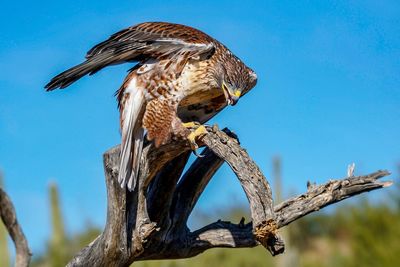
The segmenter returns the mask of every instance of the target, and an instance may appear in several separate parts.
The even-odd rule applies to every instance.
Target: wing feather
[[[68,86],[85,75],[92,75],[107,66],[129,62],[145,62],[151,59],[160,60],[171,59],[180,57],[179,63],[186,63],[189,59],[200,60],[208,58],[215,52],[215,48],[214,39],[199,30],[186,26],[177,24],[158,22],[141,23],[114,34],[107,40],[93,47],[86,55],[86,61],[61,73],[52,79],[45,87],[48,91],[60,88],[64,88]]]
[[[142,91],[136,85],[136,79],[134,78],[129,83],[125,94],[126,98],[121,106],[121,132],[122,136],[121,147],[121,159],[119,171],[118,181],[123,189],[127,185],[129,190],[131,191],[135,188],[138,177],[144,137],[144,129],[141,127],[143,114],[145,107],[145,100]]]
[[[87,59],[107,51],[120,52],[126,50],[123,48],[128,48],[128,50],[140,50],[142,54],[155,58],[157,58],[166,51],[178,49],[176,50],[184,49],[194,51],[199,54],[213,53],[214,49],[214,39],[199,30],[183,25],[170,23],[158,22],[147,22],[130,27],[114,34],[108,39],[89,50],[86,56]]]

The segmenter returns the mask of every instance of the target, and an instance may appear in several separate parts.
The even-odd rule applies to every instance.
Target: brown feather
[[[172,124],[175,117],[176,119],[176,105],[168,101],[163,101],[158,99],[154,99],[147,104],[145,113],[143,119],[143,126],[147,131],[147,136],[148,140],[154,140],[156,148],[157,147],[168,142],[171,138],[171,134]]]
[[[129,155],[128,151],[122,159],[125,164],[127,174],[129,174],[129,163],[136,165],[131,167],[137,174],[138,168],[135,163],[140,162],[140,154],[138,150],[143,145],[143,129],[147,129],[147,138],[154,141],[156,147],[169,142],[172,136],[181,137],[187,137],[189,131],[182,126],[182,122],[196,121],[204,123],[214,116],[228,104],[221,88],[222,82],[228,84],[231,90],[239,90],[243,95],[256,85],[257,78],[254,72],[249,68],[224,45],[201,31],[184,25],[161,22],[146,22],[128,28],[115,33],[108,39],[93,47],[86,55],[86,61],[54,77],[46,86],[47,90],[66,87],[85,75],[90,75],[110,65],[128,62],[139,63],[133,68],[121,87],[117,92],[117,96],[121,113],[134,114],[134,118],[121,114],[121,126],[134,122],[133,130],[122,132],[127,136],[134,135],[134,142],[128,143],[134,150]],[[132,153],[139,156],[131,158]],[[130,80],[135,81],[131,87]],[[130,150],[128,145],[125,150]]]

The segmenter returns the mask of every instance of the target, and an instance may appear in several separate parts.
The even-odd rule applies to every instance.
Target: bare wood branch
[[[119,146],[110,149],[103,157],[106,180],[107,192],[107,216],[106,225],[103,233],[90,244],[82,250],[71,260],[67,266],[123,266],[129,256],[128,251],[128,237],[126,221],[126,210],[127,206],[126,195],[126,190],[121,188],[117,182],[120,150]]]
[[[258,167],[245,150],[240,146],[238,141],[234,138],[229,137],[226,133],[220,131],[215,127],[208,130],[213,134],[208,134],[202,139],[206,146],[211,149],[214,153],[227,162],[238,178],[247,196],[250,206],[251,215],[253,222],[253,233],[257,241],[258,241],[274,255],[283,253],[284,249],[283,242],[278,236],[276,232],[277,228],[273,206],[272,192],[267,180]]]
[[[329,205],[339,202],[352,196],[393,185],[391,181],[379,182],[380,178],[390,175],[389,171],[378,171],[367,175],[346,178],[339,180],[332,180],[324,184],[317,186],[303,194],[289,199],[273,208],[277,218],[277,227],[281,228],[302,217],[308,214],[319,210]],[[229,222],[218,221],[189,234],[191,241],[188,246],[190,249],[187,255],[194,256],[208,249],[218,247],[230,247],[234,248],[243,247],[255,247],[257,243],[253,236],[252,229],[252,223],[245,224],[242,222],[238,224],[234,224]]]
[[[120,147],[116,146],[105,153],[103,159],[106,179],[107,193],[107,217],[106,226],[102,234],[90,244],[79,252],[69,263],[68,266],[123,266],[128,265],[144,251],[143,243],[147,242],[147,237],[151,234],[156,231],[155,224],[150,221],[147,210],[146,195],[147,186],[155,175],[170,161],[189,150],[188,143],[180,141],[169,144],[156,149],[153,145],[148,143],[144,148],[142,154],[142,160],[138,185],[134,191],[130,192],[120,187],[117,181],[120,157]]]
[[[278,227],[280,228],[312,212],[317,211],[328,205],[330,205],[350,197],[366,192],[390,186],[394,183],[389,181],[382,182],[377,180],[391,174],[385,170],[380,170],[368,175],[344,178],[340,180],[332,180],[322,185],[313,187],[304,194],[289,199],[281,203],[275,207]]]
[[[15,210],[12,202],[4,190],[0,187],[0,216],[15,245],[16,252],[15,267],[25,267],[29,266],[29,263],[32,255],[29,248],[28,243],[22,229],[19,224],[17,219]]]
[[[108,203],[107,223],[103,234],[82,251],[70,262],[68,266],[128,266],[134,261],[153,259],[187,258],[198,254],[210,248],[219,247],[252,247],[261,243],[274,254],[282,252],[283,242],[276,236],[276,230],[309,213],[357,194],[391,185],[390,182],[377,182],[379,178],[388,175],[388,172],[382,171],[366,176],[353,177],[329,182],[323,185],[311,187],[307,193],[288,200],[272,208],[271,190],[265,178],[257,166],[236,140],[214,127],[202,140],[207,147],[204,153],[205,157],[197,159],[178,182],[179,177],[187,160],[189,147],[183,142],[175,142],[157,149],[150,144],[144,148],[139,182],[135,191],[129,192],[120,188],[117,182],[119,159],[119,147],[113,148],[104,154]],[[253,222],[246,224],[242,222],[235,224],[229,222],[219,221],[191,233],[187,227],[187,220],[195,204],[209,181],[224,160],[228,163],[237,176],[249,200]]]
[[[174,228],[179,231],[184,228],[191,213],[201,194],[204,190],[210,180],[223,163],[224,161],[216,155],[208,147],[201,153],[202,157],[196,159],[195,161],[186,172],[180,181],[175,192],[174,201],[172,209]]]
[[[190,156],[190,152],[185,152],[171,161],[159,172],[155,178],[151,183],[149,187],[148,199],[147,200],[149,208],[150,217],[153,221],[158,223],[160,225],[164,225],[165,222],[161,222],[163,218],[169,220],[170,216],[169,215],[171,203],[172,201],[177,183],[182,174],[184,168]]]

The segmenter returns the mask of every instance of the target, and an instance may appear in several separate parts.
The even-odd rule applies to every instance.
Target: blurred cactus
[[[31,264],[32,267],[57,267],[65,266],[73,256],[85,246],[88,244],[102,232],[88,222],[85,231],[67,237],[62,213],[61,209],[59,191],[57,186],[54,182],[49,184],[49,199],[52,231],[48,245],[45,253],[36,257]],[[0,267],[4,267],[1,264]]]
[[[49,249],[49,262],[52,267],[65,266],[68,259],[68,251],[66,250],[67,244],[66,236],[65,234],[64,223],[61,210],[58,189],[57,185],[54,183],[49,184],[49,192],[51,215],[51,219],[52,233],[50,238]]]
[[[0,222],[0,266],[10,266],[10,256],[8,248],[8,244],[7,240],[8,234],[2,222]]]
[[[290,231],[286,228],[280,230],[281,237],[285,240],[285,250],[286,250],[285,254],[277,256],[274,261],[276,267],[292,267],[299,266],[298,255],[296,249],[290,245]],[[283,201],[282,175],[282,167],[281,160],[280,156],[274,156],[272,160],[272,168],[274,187],[274,197],[275,203],[279,203]],[[292,228],[296,226],[291,225]]]
[[[8,234],[1,220],[0,221],[0,266],[11,266],[9,249],[8,248],[8,241],[7,243]],[[0,188],[3,188],[3,174],[0,170]]]
[[[52,228],[51,244],[56,245],[62,244],[65,240],[65,236],[63,219],[62,217],[58,190],[57,186],[55,183],[51,183],[49,187],[50,201],[51,212]]]
[[[275,203],[278,203],[282,201],[282,183],[281,164],[281,158],[278,156],[274,156],[272,161],[273,165],[273,176],[274,188],[273,192],[275,193]]]

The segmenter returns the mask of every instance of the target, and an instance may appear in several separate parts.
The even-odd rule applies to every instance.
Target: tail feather
[[[135,129],[133,134],[134,142],[133,152],[132,159],[132,172],[128,180],[127,184],[128,190],[133,191],[136,185],[137,180],[138,178],[140,163],[142,152],[144,136],[144,129],[140,127],[139,129]]]
[[[134,190],[138,178],[139,170],[144,138],[144,130],[142,126],[142,121],[145,99],[141,90],[136,87],[136,79],[132,79],[125,91],[127,98],[123,104],[121,111],[122,131],[121,154],[121,159],[118,180],[122,188],[123,187],[127,186],[130,191]]]
[[[59,74],[52,79],[45,87],[46,91],[50,91],[54,90],[58,88],[62,89],[68,86],[84,76],[88,74],[91,75],[97,72],[108,65],[112,64],[116,64],[115,59],[108,54],[102,54],[87,60],[86,61],[71,68]]]

